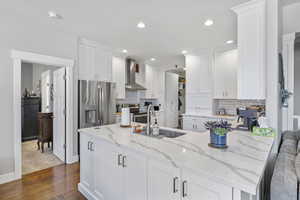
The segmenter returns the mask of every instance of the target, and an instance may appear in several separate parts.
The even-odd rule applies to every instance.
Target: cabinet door
[[[154,82],[153,84],[154,71],[153,67],[152,67],[148,65],[146,65],[145,68],[145,80],[146,90],[147,88],[146,93],[146,98],[153,98],[154,96]]]
[[[196,120],[195,118],[195,123],[196,129],[197,131],[202,132],[206,131],[205,125],[204,125],[207,120],[208,122],[208,119],[206,118],[197,118]]]
[[[118,155],[120,155],[120,149],[115,145],[109,143],[100,139],[96,139],[95,144],[93,150],[94,158],[93,156],[94,162],[94,170],[89,172],[93,177],[95,181],[94,194],[99,200],[106,200],[110,199],[117,200],[123,200],[122,189],[122,175],[123,169],[121,165],[119,165],[118,159]]]
[[[94,74],[95,74],[96,55],[96,46],[85,44],[80,43],[79,46],[79,79],[84,80],[95,80]]]
[[[125,97],[125,68],[126,66],[125,59],[121,58],[113,57],[112,65],[112,69],[113,73],[112,72],[113,78],[113,82],[117,83],[116,84],[116,88],[117,98],[120,99],[124,99]]]
[[[238,57],[238,53],[237,49],[233,49],[235,50],[232,50],[216,54],[215,56],[214,75],[214,98],[223,99],[236,99],[237,97],[237,79]]]
[[[183,130],[194,130],[194,122],[192,118],[183,118]]]
[[[123,157],[122,161],[123,169],[123,191],[122,200],[147,200],[147,168],[146,164],[147,164],[145,156],[143,154],[139,154],[132,151],[126,150],[128,151],[123,151]]]
[[[93,190],[94,183],[92,171],[93,171],[93,155],[91,151],[90,152],[91,137],[85,134],[80,134],[80,183],[84,185],[85,187],[91,191]]]
[[[168,164],[152,160],[148,160],[148,200],[180,200],[180,170]]]
[[[232,188],[221,184],[210,180],[204,177],[206,176],[203,175],[199,176],[195,174],[190,173],[183,170],[182,177],[182,199],[187,200],[197,200],[201,199],[206,200],[232,200]]]
[[[105,81],[112,81],[112,55],[109,51],[105,49],[100,46],[97,46],[96,53],[95,78],[96,80]]]

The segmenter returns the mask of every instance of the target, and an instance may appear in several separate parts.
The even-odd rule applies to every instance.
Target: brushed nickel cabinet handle
[[[118,166],[121,166],[122,164],[122,159],[121,161],[122,155],[123,154],[118,154],[118,159],[117,157],[118,161],[117,159]]]
[[[179,191],[178,188],[178,182],[179,178],[178,177],[174,177],[173,180],[173,193],[177,193]]]
[[[122,164],[123,168],[127,167],[126,162],[126,156],[123,156],[122,160]]]
[[[187,181],[183,181],[182,186],[182,194],[183,198],[187,197],[188,193],[187,195]]]

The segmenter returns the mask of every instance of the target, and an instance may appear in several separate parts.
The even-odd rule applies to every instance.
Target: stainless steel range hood
[[[139,67],[136,61],[132,59],[128,58],[127,60],[126,58],[126,83],[125,88],[128,90],[134,91],[141,90],[146,90],[146,88],[142,86],[137,83],[136,82],[136,72],[140,69],[138,69]]]

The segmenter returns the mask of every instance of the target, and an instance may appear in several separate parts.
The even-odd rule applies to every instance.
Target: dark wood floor
[[[0,185],[0,200],[64,200],[85,200],[85,198],[79,193],[77,189],[77,185],[79,181],[79,165],[77,162],[76,164],[66,165],[62,165],[47,169],[36,172],[26,175],[20,180]]]

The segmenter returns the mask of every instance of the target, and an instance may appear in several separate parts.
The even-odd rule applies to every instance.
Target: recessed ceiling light
[[[128,52],[125,48],[124,50],[123,48],[122,53],[128,53]]]
[[[182,50],[182,54],[187,54],[188,53],[187,50]]]
[[[152,61],[156,61],[156,59],[154,58],[149,59]]]
[[[207,19],[204,23],[205,26],[212,26],[214,23],[215,22],[211,19]]]
[[[62,16],[61,15],[56,13],[57,12],[51,11],[50,12],[49,10],[48,15],[50,18],[58,19],[62,19]]]
[[[138,28],[142,29],[146,27],[146,26],[144,22],[139,22],[137,25]]]
[[[225,42],[228,44],[231,44],[235,42],[233,40],[229,40]]]

